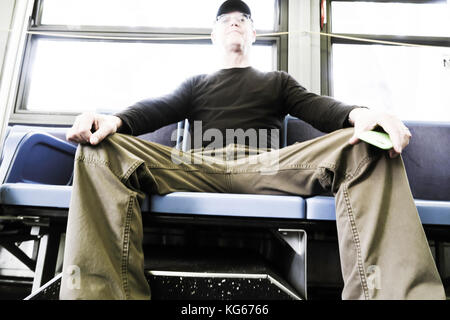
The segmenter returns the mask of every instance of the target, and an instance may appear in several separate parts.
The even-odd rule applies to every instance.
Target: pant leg
[[[143,191],[161,194],[177,191],[227,192],[228,181],[224,175],[224,170],[220,163],[196,165],[201,161],[187,161],[176,165],[172,148],[145,141],[126,135],[114,134],[97,146],[80,145],[76,154],[73,188],[68,220],[62,280],[60,294],[60,299],[150,299],[150,290],[144,275],[144,257],[142,247],[143,234],[141,214],[139,204],[144,197]]]
[[[343,299],[445,299],[445,293],[439,276],[415,206],[401,157],[390,159],[386,152],[362,142],[354,146],[347,143],[354,131],[350,127],[304,143],[298,143],[282,149],[255,156],[251,164],[250,158],[244,163],[234,162],[230,167],[232,192],[244,193],[287,194],[309,196],[331,191],[335,196],[338,237],[344,288],[342,295]]]

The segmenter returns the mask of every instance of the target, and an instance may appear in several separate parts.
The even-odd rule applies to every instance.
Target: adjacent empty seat
[[[415,203],[418,210],[419,216],[423,224],[436,225],[450,225],[450,201],[444,201],[420,200],[415,200]],[[306,203],[307,219],[314,220],[335,220],[335,203],[333,197],[318,196],[306,199]]]

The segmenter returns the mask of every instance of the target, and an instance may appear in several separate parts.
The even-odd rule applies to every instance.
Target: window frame
[[[209,43],[211,40],[184,40],[180,41],[154,40],[145,40],[145,38],[192,37],[209,37],[211,29],[187,28],[174,28],[136,27],[94,26],[83,26],[75,29],[67,25],[41,25],[41,19],[45,0],[35,0],[29,21],[27,31],[25,49],[21,61],[18,85],[16,89],[15,103],[10,115],[10,124],[31,124],[65,126],[72,124],[75,118],[80,113],[74,113],[31,111],[25,108],[30,86],[31,77],[30,70],[35,54],[37,40],[44,38],[49,38],[54,40],[95,41],[95,39],[85,39],[79,36],[97,37],[103,41],[122,42],[182,43],[189,44]],[[287,71],[288,64],[287,60],[288,44],[287,37],[278,36],[264,36],[258,37],[255,44],[272,45],[274,52],[274,65],[277,70]],[[288,31],[288,2],[283,0],[275,0],[276,9],[275,13],[279,17],[274,30],[258,30],[258,34]],[[132,37],[134,40],[103,40],[108,37]],[[53,33],[63,35],[64,37],[34,34],[33,32]]]
[[[332,50],[333,44],[345,44],[368,45],[371,44],[363,41],[331,37],[321,37],[321,94],[333,96],[333,79]],[[344,36],[374,40],[397,42],[402,43],[406,43],[445,47],[450,47],[450,37],[409,36],[400,35],[372,34],[337,33],[333,33],[338,36]],[[391,3],[407,3],[420,4],[441,3],[446,1],[444,0],[406,0],[402,1],[396,0],[326,0],[327,21],[325,26],[322,31],[331,34],[332,32],[332,2],[368,2]],[[391,44],[382,44],[388,46]]]

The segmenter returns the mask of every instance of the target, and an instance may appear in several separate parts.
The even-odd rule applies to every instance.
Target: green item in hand
[[[393,144],[388,134],[386,133],[375,131],[364,131],[358,135],[358,139],[362,140],[379,148],[387,150],[391,149],[393,146]]]

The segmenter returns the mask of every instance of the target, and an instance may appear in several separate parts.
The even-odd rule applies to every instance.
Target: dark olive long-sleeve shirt
[[[330,132],[348,126],[348,114],[356,107],[344,104],[329,97],[317,95],[308,91],[286,72],[279,71],[269,72],[262,72],[251,67],[241,68],[222,69],[214,73],[195,76],[188,79],[184,82],[172,93],[162,97],[143,100],[115,115],[122,119],[123,125],[120,132],[138,135],[156,130],[164,126],[188,118],[191,124],[195,121],[201,121],[202,132],[212,129],[218,129],[225,135],[226,129],[277,129],[281,128],[284,117],[288,114],[299,118],[324,132]]]

